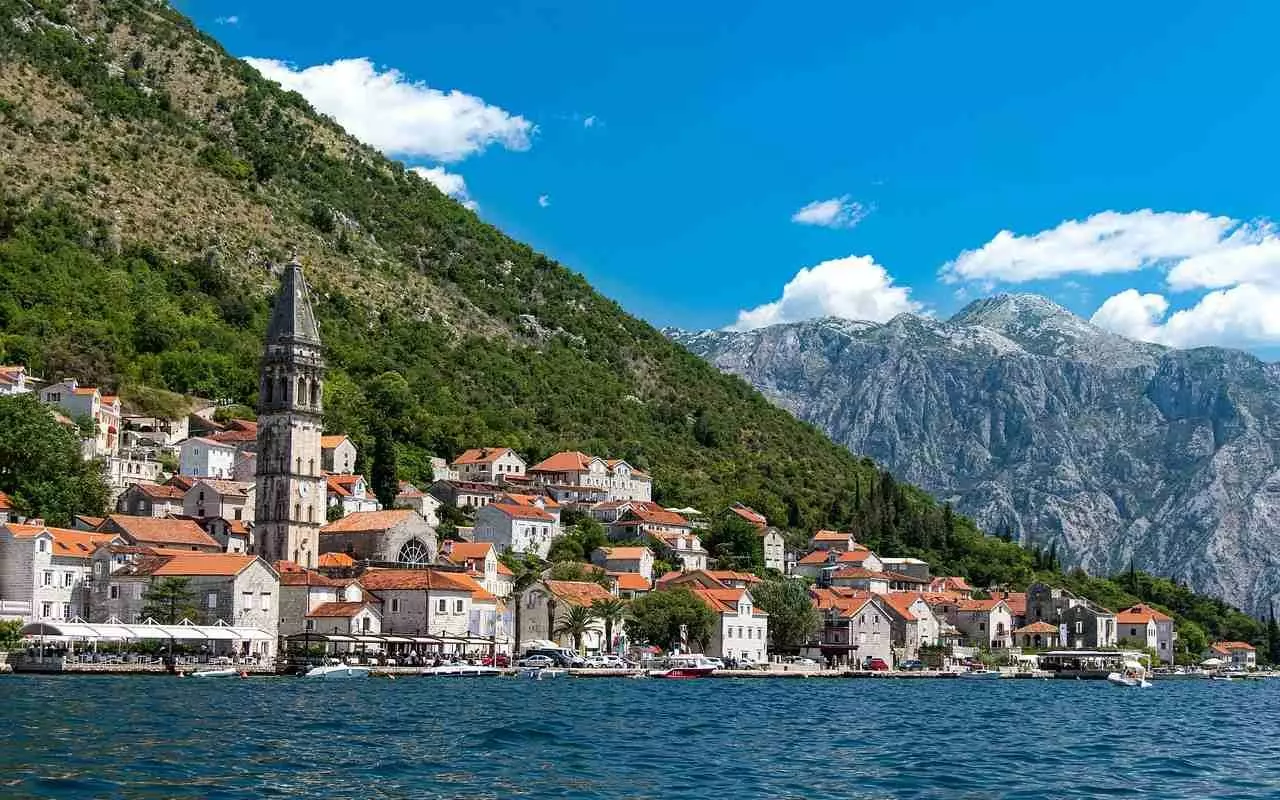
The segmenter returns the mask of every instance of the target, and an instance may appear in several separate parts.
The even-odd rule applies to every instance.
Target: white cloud
[[[990,280],[1014,283],[1054,278],[1074,273],[1095,275],[1128,272],[1214,252],[1231,246],[1240,232],[1237,220],[1200,212],[1156,212],[1148,209],[1129,213],[1105,211],[1081,221],[1068,219],[1053,229],[1022,237],[1005,229],[979,249],[966,251],[941,269],[943,280]]]
[[[851,199],[848,194],[840,197],[827,200],[810,202],[792,215],[791,220],[799,224],[810,225],[833,228],[852,228],[865,218],[870,211],[866,206]]]
[[[465,207],[474,211],[478,210],[478,204],[470,198],[463,176],[446,171],[443,167],[423,167],[419,166],[410,168],[410,171],[429,181],[443,193],[457,200]]]
[[[227,25],[235,25],[239,23],[239,17],[235,15],[219,17],[214,21],[218,24]]]
[[[393,68],[380,73],[367,58],[344,59],[300,69],[274,59],[246,58],[246,62],[286,89],[298,92],[320,111],[331,116],[358,139],[389,154],[428,157],[445,163],[458,161],[496,144],[517,151],[528,150],[536,128],[529,120],[456,90],[445,92],[411,80]]]
[[[893,285],[893,277],[870,256],[849,256],[801,269],[784,287],[779,299],[739,313],[737,320],[729,329],[745,330],[825,316],[884,322],[901,313],[921,311],[922,306],[910,299],[910,288]]]
[[[592,115],[588,115],[583,119],[582,123],[584,128],[592,128],[597,124],[598,120],[596,116]]]
[[[1244,347],[1255,345],[1272,345],[1280,341],[1280,314],[1274,310],[1280,307],[1280,287],[1246,283],[1210,292],[1192,306],[1164,317],[1170,304],[1159,294],[1140,294],[1131,288],[1106,300],[1091,319],[1095,324],[1130,337],[1181,348],[1209,345]]]
[[[550,205],[550,200],[549,195],[546,194],[538,195],[537,202],[540,207],[545,208]]]

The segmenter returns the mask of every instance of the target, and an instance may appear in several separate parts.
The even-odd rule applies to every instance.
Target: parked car
[[[530,655],[519,661],[518,665],[522,667],[533,668],[542,668],[555,666],[556,662],[548,656],[544,655]]]
[[[914,671],[924,670],[924,665],[922,661],[912,659],[914,660],[903,661],[899,666],[901,670]]]
[[[864,668],[873,671],[886,671],[890,668],[885,660],[877,657],[868,657],[864,663]]]
[[[481,662],[483,666],[495,666],[501,668],[506,668],[510,666],[510,657],[504,653],[499,653],[496,657],[488,656],[484,657]]]
[[[788,663],[804,666],[817,666],[817,662],[815,660],[805,657],[796,656],[788,659]]]

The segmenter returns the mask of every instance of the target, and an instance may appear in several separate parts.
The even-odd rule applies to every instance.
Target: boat
[[[522,677],[531,678],[537,680],[560,678],[567,676],[569,673],[567,669],[551,667],[525,667],[520,670],[519,675]]]
[[[716,664],[701,654],[676,655],[668,658],[664,668],[649,671],[648,676],[658,678],[685,679],[710,676],[717,668]]]
[[[333,679],[343,679],[366,678],[370,675],[369,667],[354,665],[339,664],[335,665],[318,666],[311,669],[304,676],[308,678]]]
[[[232,668],[218,669],[201,671],[197,671],[190,673],[190,677],[203,678],[232,678],[240,676],[240,671]]]
[[[1209,676],[1209,679],[1213,681],[1220,681],[1229,682],[1234,681],[1232,677],[1228,675],[1223,675],[1215,674]]]
[[[970,679],[996,679],[1001,677],[1001,672],[994,670],[978,669],[960,673],[960,677]]]
[[[421,674],[431,676],[461,676],[472,677],[501,675],[504,671],[498,667],[481,666],[466,664],[448,664],[425,669]]]
[[[1124,673],[1112,672],[1107,675],[1107,680],[1114,685],[1133,688],[1150,688],[1152,684],[1139,674],[1133,673]]]

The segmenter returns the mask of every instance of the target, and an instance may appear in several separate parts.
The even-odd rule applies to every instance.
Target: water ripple
[[[0,796],[7,798],[465,798],[594,798],[626,800],[837,797],[858,800],[957,798],[1250,798],[1279,795],[1280,681],[1233,684],[1169,681],[1145,691],[1121,691],[1104,683],[1037,681],[793,681],[717,680],[662,683],[603,679],[544,682],[486,679],[419,679],[325,683],[299,680],[181,681],[158,677],[99,678],[10,676],[0,679]]]

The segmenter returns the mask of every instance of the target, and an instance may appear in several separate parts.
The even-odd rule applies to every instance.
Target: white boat
[[[537,680],[560,678],[567,676],[569,673],[567,669],[550,667],[527,667],[521,669],[519,675],[522,677],[531,678]]]
[[[202,678],[232,678],[237,677],[241,674],[238,670],[229,668],[210,670],[191,672],[191,677]]]
[[[996,679],[1001,677],[1001,673],[995,670],[979,669],[959,673],[961,678],[972,679]]]
[[[366,678],[370,676],[370,668],[363,666],[339,664],[337,665],[318,666],[309,670],[304,676],[308,678],[333,679],[343,679]]]
[[[1210,675],[1210,680],[1217,681],[1221,681],[1230,682],[1234,679],[1230,676],[1226,675]]]
[[[1114,685],[1133,688],[1150,688],[1152,684],[1140,675],[1134,674],[1124,674],[1112,672],[1107,675],[1107,680]]]

